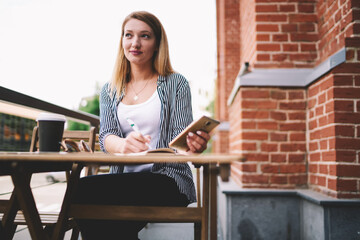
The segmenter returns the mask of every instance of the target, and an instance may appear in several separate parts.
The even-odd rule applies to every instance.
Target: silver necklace
[[[133,98],[134,101],[137,101],[139,97],[138,96],[145,88],[150,80],[147,80],[146,83],[142,89],[138,92],[137,93],[132,85],[134,84],[131,84],[131,87],[133,91],[135,94],[135,96]]]

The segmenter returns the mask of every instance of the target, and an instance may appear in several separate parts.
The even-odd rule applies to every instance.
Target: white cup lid
[[[50,113],[43,112],[39,114],[36,120],[39,121],[61,121],[65,122],[66,120],[65,116],[60,114]]]

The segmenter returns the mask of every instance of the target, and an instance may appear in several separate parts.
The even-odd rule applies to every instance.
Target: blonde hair
[[[156,73],[160,75],[165,76],[172,74],[174,71],[171,65],[170,61],[168,43],[166,34],[164,29],[161,23],[156,16],[148,12],[144,11],[139,11],[129,14],[124,20],[122,26],[122,30],[118,53],[110,83],[110,88],[112,93],[116,88],[117,97],[119,98],[125,86],[125,83],[130,81],[130,69],[131,71],[130,63],[125,56],[123,47],[123,43],[124,29],[127,22],[131,19],[136,19],[144,22],[151,27],[154,33],[156,40],[156,46],[158,50],[154,52],[153,61],[153,68]]]

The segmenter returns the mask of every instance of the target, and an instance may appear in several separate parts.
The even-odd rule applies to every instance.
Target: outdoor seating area
[[[0,26],[4,41],[4,60],[0,64],[4,70],[4,86],[0,86],[0,239],[77,240],[84,238],[99,238],[99,233],[141,240],[211,240],[266,239],[321,240],[360,239],[360,0],[233,0],[195,1],[190,9],[188,2],[144,1],[150,5],[128,3],[112,0],[106,4],[84,1],[69,8],[68,3],[57,1],[47,4],[37,1],[0,3],[0,11],[9,23]],[[137,5],[157,10],[156,14],[137,10],[124,14]],[[126,17],[120,25],[111,23],[119,16]],[[44,18],[49,21],[48,27],[57,31],[45,31]],[[116,57],[113,72],[108,61]],[[28,41],[20,34],[31,33]],[[54,14],[72,10],[70,15]],[[96,85],[92,92],[86,88]],[[187,17],[180,20],[185,10]]]
[[[22,210],[31,235],[35,239],[47,239],[48,230],[41,228],[45,221],[41,219],[42,215],[37,209],[30,185],[29,179],[32,173],[49,170],[54,171],[62,171],[71,169],[70,177],[68,181],[66,190],[59,215],[54,227],[51,228],[50,235],[57,239],[62,239],[66,231],[74,226],[71,219],[84,219],[131,220],[168,223],[169,222],[195,222],[194,239],[212,239],[216,238],[216,228],[217,224],[216,211],[216,177],[217,173],[221,173],[225,180],[229,178],[226,170],[231,162],[241,160],[240,156],[222,155],[212,155],[192,156],[159,154],[149,155],[121,155],[119,156],[101,153],[69,153],[65,154],[57,153],[2,153],[0,156],[0,161],[9,161],[15,164],[15,168],[9,168],[14,184],[14,190],[10,202],[5,210],[3,218],[3,233],[7,234],[11,234],[12,226],[15,217],[13,213],[17,212],[17,209]],[[202,198],[201,206],[193,207],[172,207],[122,206],[108,205],[104,206],[98,205],[86,205],[70,204],[73,192],[77,185],[82,167],[88,163],[111,165],[122,163],[126,164],[133,163],[149,163],[151,162],[190,162],[197,166],[203,166],[203,175]],[[219,168],[215,165],[220,162]]]
[[[60,212],[62,198],[65,193],[66,187],[66,182],[63,181],[66,179],[65,173],[60,174],[56,173],[41,173],[37,174],[34,174],[32,178],[32,186],[34,197],[37,203],[37,206],[40,212],[48,211],[49,212]],[[193,239],[193,223],[169,223],[165,224],[159,223],[150,223],[139,233],[139,238],[143,240],[165,240],[170,239],[189,240]],[[0,177],[0,199],[9,199],[12,185],[11,177],[5,176]],[[27,225],[19,225],[16,230],[13,239],[16,240],[32,240]],[[53,176],[58,178],[62,182],[48,182],[46,179],[49,174],[54,174]],[[64,240],[70,240],[72,235],[71,230],[65,233]]]
[[[243,159],[238,155],[192,155],[188,156],[178,155],[158,154],[134,156],[128,155],[112,155],[101,153],[98,148],[96,129],[99,125],[95,125],[88,131],[63,131],[63,151],[68,149],[68,143],[82,144],[82,152],[74,151],[55,153],[38,153],[40,138],[38,127],[34,127],[29,152],[18,153],[9,151],[0,153],[1,175],[7,179],[7,184],[14,182],[14,189],[9,188],[2,194],[4,198],[0,201],[1,219],[2,224],[0,233],[4,239],[16,239],[16,235],[28,233],[34,239],[62,239],[66,236],[75,239],[79,239],[79,231],[73,219],[110,219],[146,221],[150,223],[189,223],[192,227],[192,239],[217,239],[217,212],[216,181],[218,175],[226,182],[229,178],[229,164],[234,161],[239,161]],[[173,162],[187,162],[192,163],[196,184],[198,203],[185,207],[110,206],[70,204],[72,193],[76,187],[80,175],[96,174],[98,170],[90,170],[82,171],[84,167],[91,169],[97,169],[101,166],[105,166],[122,163]],[[36,197],[35,193],[41,188],[53,188],[57,186],[59,191],[54,191],[56,201],[54,209],[46,210],[47,206],[42,206],[38,203],[36,198],[42,198],[41,192]],[[33,176],[42,176],[42,181],[47,181],[43,173],[60,172],[66,173],[66,181],[55,183],[48,183],[38,187],[32,185]],[[146,240],[146,235],[154,225],[150,224],[142,233]],[[160,229],[157,229],[154,234],[159,234]],[[189,225],[180,225],[189,228]],[[25,231],[23,226],[28,226]]]
[[[81,239],[73,218],[139,219],[151,222],[139,233],[140,240],[148,240],[175,239],[224,239],[239,230],[244,234],[256,237],[255,228],[251,224],[258,221],[255,216],[265,214],[269,219],[273,219],[282,224],[284,214],[290,217],[291,230],[290,234],[298,237],[305,228],[312,228],[305,219],[316,219],[317,227],[321,228],[322,224],[321,213],[330,212],[337,214],[344,213],[344,216],[328,220],[327,224],[332,225],[350,221],[353,224],[347,224],[341,230],[334,228],[329,228],[334,237],[346,233],[354,235],[354,226],[360,214],[353,214],[359,211],[359,200],[337,200],[311,191],[281,190],[239,190],[233,181],[226,185],[230,171],[230,163],[242,163],[243,158],[238,155],[234,157],[226,154],[201,157],[178,159],[176,161],[192,162],[193,173],[197,180],[198,198],[202,201],[184,210],[165,208],[163,212],[152,208],[139,208],[107,206],[105,209],[98,206],[72,206],[68,203],[69,194],[80,175],[97,174],[101,165],[108,166],[119,161],[128,163],[129,159],[114,156],[109,158],[97,153],[79,157],[68,157],[53,155],[43,156],[39,154],[35,157],[31,152],[37,152],[39,140],[37,136],[38,128],[34,127],[29,151],[21,154],[0,153],[0,202],[1,234],[9,234],[3,239],[51,239],[77,239]],[[98,137],[95,124],[89,131],[65,131],[62,138],[75,141],[84,140],[91,151],[99,151]],[[247,206],[246,212],[247,220],[233,218],[229,210],[234,205]],[[169,161],[164,158],[149,158],[149,161]],[[216,191],[218,173],[223,180]],[[41,111],[52,111],[51,105],[46,105]],[[144,159],[134,157],[131,161],[144,161]],[[54,168],[51,162],[55,160],[60,162]],[[328,233],[319,231],[320,239]],[[264,212],[261,206],[268,206],[268,210]],[[313,237],[312,233],[306,232],[306,237]],[[58,182],[56,175],[63,174]],[[284,207],[285,211],[278,209],[280,205]],[[31,109],[27,102],[25,109]],[[292,209],[290,216],[286,209]],[[275,215],[271,209],[275,210],[279,213]],[[96,117],[91,121],[98,123]],[[242,225],[234,224],[238,220]],[[78,116],[79,112],[70,114]],[[89,208],[98,210],[90,212]],[[89,118],[86,113],[83,118]],[[47,171],[61,171],[56,173]],[[13,181],[17,187],[13,188]],[[268,225],[261,226],[266,229]],[[250,225],[252,230],[247,230]],[[201,167],[201,175],[199,168],[193,167]],[[47,179],[53,179],[50,183]],[[48,176],[54,174],[53,178]],[[173,214],[169,215],[171,210]]]

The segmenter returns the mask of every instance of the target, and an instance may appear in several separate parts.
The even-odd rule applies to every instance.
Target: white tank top
[[[142,103],[133,105],[127,105],[121,102],[118,106],[117,113],[120,124],[121,130],[124,136],[125,137],[133,131],[126,119],[128,118],[132,120],[138,127],[142,135],[151,135],[151,140],[150,145],[152,149],[155,149],[159,139],[160,129],[160,121],[161,103],[158,94],[157,90],[155,90],[154,94],[146,101]],[[126,165],[123,172],[130,172],[151,171],[152,165],[154,164],[145,164],[141,165]]]

